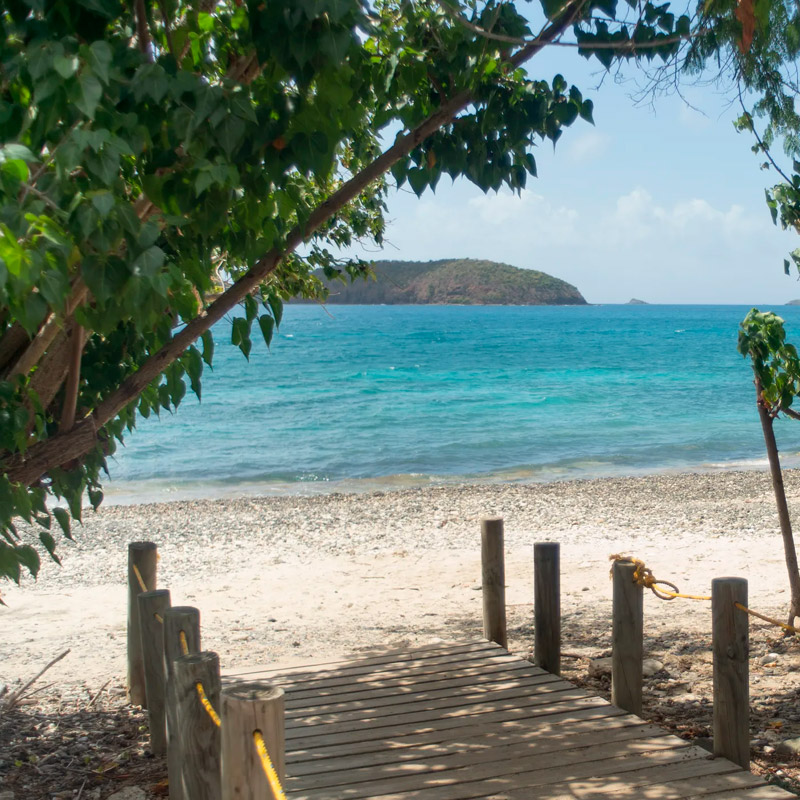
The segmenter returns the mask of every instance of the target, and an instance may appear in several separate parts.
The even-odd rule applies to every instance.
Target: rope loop
[[[635,564],[633,579],[636,584],[652,591],[655,596],[664,601],[670,601],[678,598],[702,601],[709,601],[712,597],[704,595],[693,595],[681,593],[676,585],[669,581],[656,578],[652,570],[640,559],[630,556],[619,554],[614,554],[609,557],[612,562],[623,561]]]

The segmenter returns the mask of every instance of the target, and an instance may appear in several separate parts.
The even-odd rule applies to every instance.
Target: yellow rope
[[[142,592],[147,592],[148,590],[140,572],[136,564],[132,564],[132,568],[136,577]]]
[[[156,612],[155,614],[154,612],[154,617],[159,623],[163,624],[164,620],[162,616]]]
[[[639,585],[650,590],[658,597],[663,600],[672,600],[677,598],[704,601],[709,601],[713,598],[708,595],[695,595],[680,593],[677,586],[671,582],[656,579],[651,569],[647,567],[643,561],[634,557],[617,554],[610,556],[611,561],[629,561],[636,566],[633,576],[634,581]],[[752,610],[739,602],[734,602],[735,607],[750,615],[795,634],[800,634],[800,629],[771,617]],[[662,586],[670,586],[674,591],[666,590]]]
[[[285,794],[281,786],[279,778],[268,753],[261,731],[257,730],[253,732],[256,749],[261,759],[262,765],[272,792],[274,800],[286,800]]]
[[[752,610],[740,603],[736,602],[734,605],[741,610],[746,612],[748,614],[779,627],[796,634],[800,634],[800,628],[795,627],[771,617],[759,613]]]
[[[701,595],[693,595],[680,593],[676,585],[668,581],[657,579],[651,569],[647,567],[643,561],[634,557],[617,554],[608,557],[613,561],[628,561],[634,564],[636,568],[633,575],[634,582],[643,587],[651,590],[661,600],[672,600],[678,598],[705,601],[711,600],[711,596]],[[666,586],[671,587],[671,591],[662,587]]]
[[[187,655],[189,652],[188,644],[185,632],[182,629],[179,634],[180,640],[180,644],[183,655]]]
[[[195,686],[201,703],[211,719],[217,727],[221,727],[221,721],[219,716],[206,696],[202,683],[197,682]]]

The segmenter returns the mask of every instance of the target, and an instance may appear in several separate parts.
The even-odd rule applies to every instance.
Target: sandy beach
[[[61,546],[62,568],[46,563],[38,580],[2,589],[7,608],[0,608],[0,681],[14,690],[65,649],[72,651],[33,687],[34,694],[13,714],[0,719],[0,777],[5,773],[14,798],[73,798],[86,786],[86,800],[108,800],[119,788],[132,787],[138,800],[150,800],[163,794],[164,763],[149,756],[146,717],[125,703],[127,543],[150,539],[160,546],[159,587],[171,589],[172,603],[200,608],[204,649],[217,651],[224,671],[255,665],[298,664],[385,649],[481,637],[480,520],[497,514],[505,519],[509,649],[525,657],[532,647],[533,543],[558,540],[562,549],[563,676],[608,698],[609,676],[596,673],[597,659],[610,655],[611,597],[609,554],[624,553],[640,556],[659,575],[691,593],[708,593],[712,577],[735,575],[748,578],[751,608],[784,618],[788,602],[787,581],[769,476],[762,472],[721,472],[519,485],[465,485],[362,494],[208,500],[111,507],[88,513],[74,543]],[[645,593],[645,657],[656,659],[656,673],[645,680],[645,717],[687,738],[701,741],[710,734],[712,685],[709,602],[661,601]],[[788,786],[800,786],[796,757],[782,753],[782,742],[800,737],[800,645],[770,625],[754,620],[751,626],[751,724],[753,768]],[[785,481],[796,519],[800,511],[800,472],[789,471]]]
[[[532,546],[535,541],[560,541],[562,548],[562,598],[565,650],[591,642],[592,655],[608,646],[610,619],[609,554],[633,553],[686,591],[707,593],[713,576],[736,575],[748,577],[753,607],[783,616],[787,595],[785,569],[768,474],[759,471],[709,474],[681,474],[521,485],[480,485],[416,489],[384,493],[198,501],[111,507],[87,513],[74,545],[65,541],[60,550],[64,567],[46,563],[38,580],[2,589],[8,607],[0,609],[2,681],[12,683],[28,677],[59,652],[71,647],[71,654],[47,675],[60,686],[95,690],[109,679],[119,683],[124,678],[126,545],[133,540],[153,540],[160,546],[159,587],[171,589],[173,604],[195,605],[201,610],[204,647],[219,653],[224,669],[273,662],[315,660],[388,645],[399,647],[480,636],[479,546],[481,517],[496,515],[505,518],[510,647],[524,653],[531,645]],[[710,626],[708,603],[666,602],[647,596],[647,636],[707,634]],[[800,472],[787,473],[787,491],[795,507],[800,503]]]

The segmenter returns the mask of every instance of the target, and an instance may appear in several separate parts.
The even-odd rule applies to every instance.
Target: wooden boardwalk
[[[648,800],[703,797],[712,800],[772,800],[797,797],[771,786],[735,765],[612,706],[608,702],[539,669],[490,642],[439,645],[411,651],[391,652],[368,658],[283,670],[247,670],[228,674],[225,679],[268,680],[286,690],[286,792],[289,800],[342,800],[364,798],[375,800],[545,800],[591,800],[595,798],[644,798]]]

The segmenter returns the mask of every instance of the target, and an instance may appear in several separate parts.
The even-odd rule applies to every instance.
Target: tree
[[[435,188],[442,175],[468,178],[483,189],[522,188],[537,169],[532,149],[539,141],[555,142],[578,117],[591,122],[593,104],[559,74],[550,81],[531,79],[522,66],[548,46],[566,45],[610,68],[624,60],[672,59],[713,21],[741,32],[732,1],[675,16],[668,5],[608,0],[541,0],[541,24],[535,32],[513,3],[494,0],[200,0],[7,0],[0,13],[0,374],[0,574],[19,581],[21,566],[36,574],[40,555],[13,525],[17,516],[40,526],[40,544],[56,559],[53,518],[70,537],[70,517],[79,520],[84,493],[96,508],[102,498],[100,478],[108,457],[141,415],[176,409],[189,387],[200,398],[203,367],[213,363],[212,325],[240,304],[244,313],[233,320],[232,341],[248,356],[255,322],[268,347],[285,298],[322,292],[312,270],[351,279],[368,273],[368,264],[339,259],[334,252],[360,237],[382,242],[384,201],[391,182],[409,185],[416,194]],[[48,496],[65,499],[68,509],[48,506]],[[736,42],[733,33],[718,49]]]
[[[739,327],[738,350],[742,355],[751,359],[754,376],[757,406],[765,442],[782,537],[791,593],[788,624],[793,625],[796,617],[800,617],[800,573],[790,517],[774,429],[774,421],[781,413],[793,419],[800,419],[800,414],[791,406],[800,391],[800,359],[796,348],[787,342],[783,320],[772,312],[762,312],[754,308],[747,315]]]

